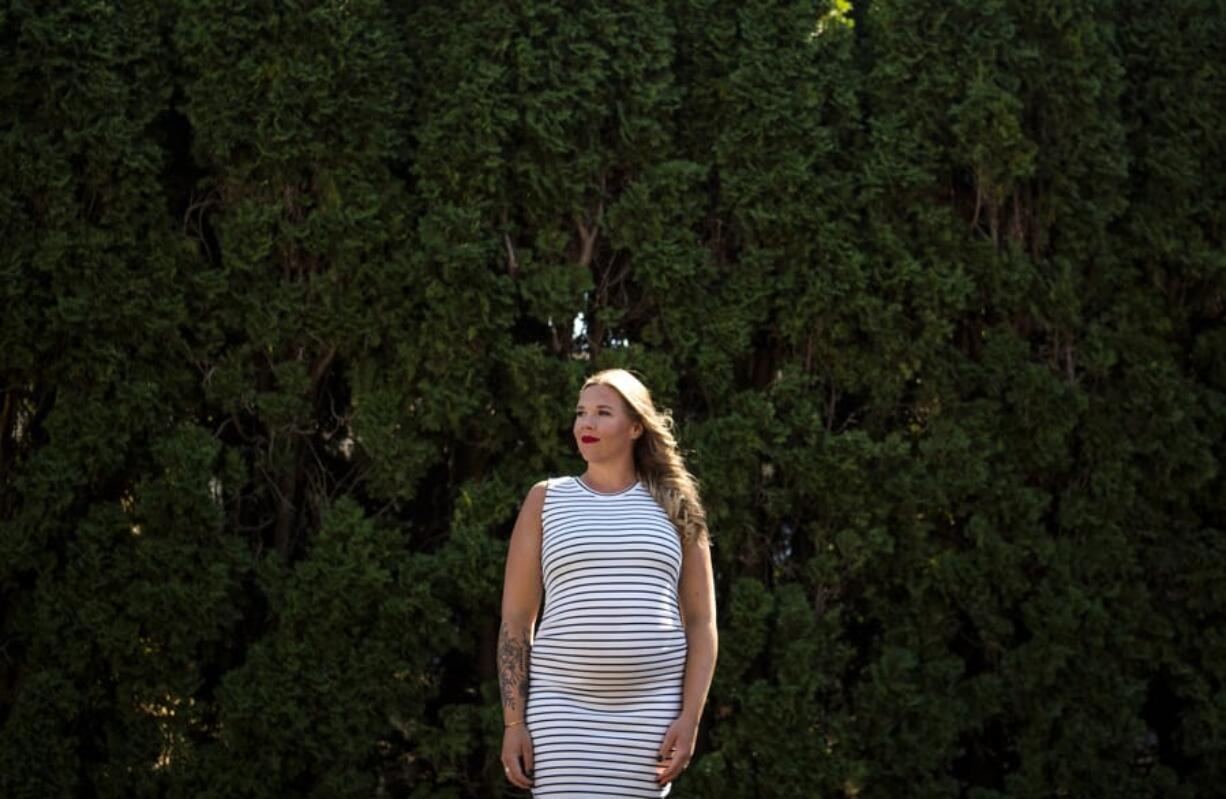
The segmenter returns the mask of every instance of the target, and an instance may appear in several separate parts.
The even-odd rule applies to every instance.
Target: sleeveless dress
[[[683,552],[676,527],[640,481],[619,492],[596,492],[575,476],[549,479],[542,514],[541,560],[545,607],[530,652],[528,698],[525,716],[534,751],[533,797],[576,799],[595,796],[665,797],[673,786],[658,784],[658,750],[669,727],[680,713],[687,644],[677,596]]]

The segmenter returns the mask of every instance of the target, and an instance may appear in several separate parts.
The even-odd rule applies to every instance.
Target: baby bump
[[[687,649],[684,631],[663,629],[645,632],[610,631],[595,635],[581,631],[568,633],[559,631],[538,636],[533,642],[530,659],[530,686],[572,689],[624,698],[645,694],[657,695],[677,688],[684,673]]]

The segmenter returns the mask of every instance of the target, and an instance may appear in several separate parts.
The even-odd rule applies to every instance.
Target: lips
[[[594,443],[600,440],[594,436],[583,435],[580,440],[584,443]]]

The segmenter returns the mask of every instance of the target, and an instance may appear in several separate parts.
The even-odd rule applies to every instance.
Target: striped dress
[[[525,715],[534,751],[533,796],[566,799],[596,796],[667,797],[673,784],[659,785],[658,749],[668,728],[680,713],[687,647],[678,598],[682,551],[676,527],[640,481],[617,493],[596,492],[574,476],[548,480],[543,510],[541,563],[545,597],[543,613],[531,647],[528,700]]]

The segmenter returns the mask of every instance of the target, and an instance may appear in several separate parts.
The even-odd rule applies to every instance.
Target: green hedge
[[[0,15],[0,791],[5,797],[488,797],[522,795],[502,778],[495,651],[506,540],[528,486],[545,476],[580,473],[568,412],[585,374],[612,364],[636,369],[677,419],[690,465],[703,484],[715,546],[721,651],[694,763],[674,786],[677,797],[1215,797],[1226,779],[1226,299],[1226,12],[1211,0],[875,0],[871,2],[439,3],[10,2]]]

